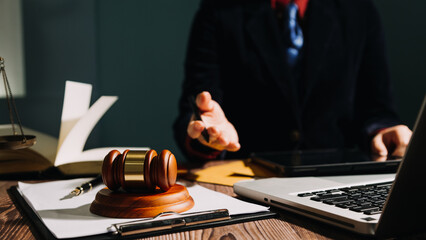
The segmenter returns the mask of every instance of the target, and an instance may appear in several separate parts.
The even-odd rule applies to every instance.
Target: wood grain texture
[[[249,239],[272,240],[293,239],[297,240],[314,239],[322,240],[329,239],[355,240],[356,239],[371,239],[312,220],[289,212],[273,209],[275,211],[279,212],[279,217],[270,219],[261,220],[230,225],[219,227],[180,232],[145,238],[142,239],[159,240],[179,240],[183,239],[198,240],[231,240],[240,239],[244,240]],[[21,215],[12,202],[6,191],[10,187],[18,183],[15,181],[0,181],[0,239],[36,239],[33,234],[30,223],[24,218]],[[236,196],[231,187],[204,183],[198,183],[202,186],[232,196]],[[400,239],[426,239],[426,235],[417,235],[415,236],[408,236]]]
[[[7,193],[7,189],[17,184],[17,181],[0,181],[0,239],[21,239],[25,240],[30,239],[35,239],[29,228],[29,222],[21,216],[21,215],[14,205]]]
[[[134,151],[126,149],[122,154],[117,150],[111,150],[105,157],[102,164],[102,176],[104,184],[113,191],[121,189],[130,192],[144,190],[148,189],[154,191],[157,185],[162,191],[167,191],[176,183],[177,175],[177,164],[175,156],[167,149],[161,151],[159,155],[153,149],[146,151]]]
[[[161,213],[173,211],[179,213],[189,210],[194,206],[194,202],[186,188],[186,187],[179,184],[174,184],[166,193],[157,188],[157,192],[136,193],[132,193],[113,191],[107,188],[102,189],[97,193],[95,198],[90,207],[90,211],[95,214],[102,216],[116,218],[141,218],[154,217]]]

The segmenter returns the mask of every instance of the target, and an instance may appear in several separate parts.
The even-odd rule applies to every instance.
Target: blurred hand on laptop
[[[387,159],[385,158],[390,155],[393,156],[397,156],[401,157],[404,156],[407,147],[411,137],[412,132],[407,126],[403,125],[398,125],[388,128],[386,128],[378,132],[373,138],[371,142],[371,147],[372,153],[381,156],[383,161]]]

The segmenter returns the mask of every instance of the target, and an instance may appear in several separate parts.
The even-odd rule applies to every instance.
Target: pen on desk
[[[202,121],[201,115],[197,105],[196,104],[195,97],[191,95],[190,95],[188,99],[189,102],[193,112],[195,116],[195,119],[198,120]],[[209,142],[209,137],[206,127],[201,133],[203,137],[206,142]]]
[[[119,234],[123,236],[134,234],[157,231],[176,228],[201,224],[226,220],[230,219],[229,211],[226,209],[216,209],[218,210],[213,210],[198,212],[184,214],[180,214],[172,212],[168,212],[162,213],[153,218],[148,218],[129,222],[114,224],[107,229],[114,234]],[[174,215],[169,218],[166,217],[170,215]]]
[[[98,175],[98,176],[90,181],[84,183],[80,186],[76,187],[73,191],[71,191],[70,195],[73,196],[78,196],[84,193],[89,191],[94,187],[102,183],[102,175]]]

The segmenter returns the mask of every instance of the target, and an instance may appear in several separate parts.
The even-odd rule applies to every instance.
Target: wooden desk
[[[280,217],[212,228],[181,232],[153,237],[145,238],[148,239],[204,239],[218,239],[222,240],[251,239],[277,240],[288,239],[340,239],[344,240],[349,239],[373,239],[344,230],[289,212],[276,209],[272,209],[278,213]],[[37,232],[32,226],[30,222],[20,214],[7,192],[10,187],[17,185],[17,181],[0,181],[0,239],[37,239]],[[236,197],[232,187],[203,183],[198,183],[199,185],[231,196]],[[421,235],[408,236],[402,239],[426,239],[426,234]],[[224,163],[225,161],[208,162],[203,168]]]
[[[225,226],[198,230],[188,231],[148,238],[149,239],[219,239],[223,240],[244,239],[263,239],[267,240],[280,239],[360,239],[360,236],[355,234],[326,225],[288,212],[280,211],[280,218],[268,219]],[[0,239],[37,239],[37,233],[28,220],[21,215],[7,193],[7,189],[17,184],[17,181],[0,181]],[[235,195],[231,187],[216,185],[212,184],[198,183],[203,186],[235,197]]]

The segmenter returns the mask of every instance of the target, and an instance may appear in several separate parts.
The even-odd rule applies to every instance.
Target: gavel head
[[[158,156],[156,150],[142,151],[138,151],[126,150],[122,153],[116,150],[112,150],[105,156],[102,167],[102,176],[104,184],[111,190],[115,191],[121,188],[126,191],[133,192],[155,190],[157,185],[161,190],[166,191],[172,187],[175,184],[177,176],[177,165],[175,157],[169,150],[163,150]]]

